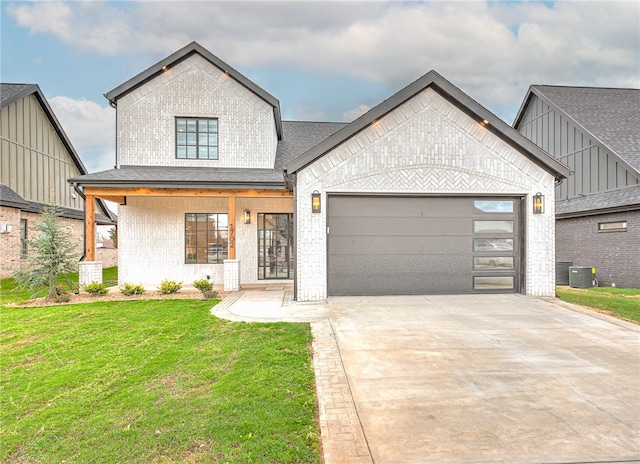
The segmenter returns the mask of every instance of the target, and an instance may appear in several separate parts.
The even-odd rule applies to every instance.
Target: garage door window
[[[485,257],[474,257],[474,270],[503,270],[507,269],[510,270],[514,268],[514,257],[487,256]]]
[[[513,213],[514,205],[513,200],[474,200],[474,208],[476,212],[493,213]]]
[[[491,220],[475,220],[474,223],[474,233],[513,233],[514,229],[514,225],[513,221]]]
[[[511,276],[475,276],[474,279],[474,290],[508,290],[514,288],[514,278]]]
[[[510,238],[474,238],[474,252],[490,252],[513,251],[514,244],[514,240]]]

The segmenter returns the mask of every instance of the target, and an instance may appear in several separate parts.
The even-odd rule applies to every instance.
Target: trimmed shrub
[[[93,281],[89,284],[83,286],[83,290],[93,296],[104,296],[108,292],[108,288],[106,284]]]
[[[212,299],[218,296],[217,292],[213,290],[214,283],[212,281],[204,279],[195,280],[192,284],[195,288],[201,291],[205,299]]]
[[[120,287],[120,292],[127,296],[131,296],[139,294],[143,294],[145,290],[144,286],[141,284],[136,284],[126,283],[125,282],[124,287]]]
[[[158,291],[163,294],[171,294],[175,293],[180,290],[182,286],[182,282],[179,282],[171,281],[164,279],[160,284],[158,288]]]

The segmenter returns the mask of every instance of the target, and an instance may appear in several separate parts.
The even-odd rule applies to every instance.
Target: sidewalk
[[[212,308],[211,313],[220,318],[232,321],[259,322],[311,322],[313,361],[317,392],[322,445],[325,464],[372,464],[373,462],[357,412],[332,325],[328,317],[328,306],[324,304],[298,304],[292,301],[292,291],[284,290],[249,290],[232,293],[219,304]]]

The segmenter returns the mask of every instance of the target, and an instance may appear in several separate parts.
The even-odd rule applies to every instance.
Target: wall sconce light
[[[3,234],[7,234],[11,232],[12,230],[12,225],[10,224],[4,223],[0,223],[0,233]]]
[[[316,189],[312,194],[312,213],[320,213],[321,211],[321,194]]]
[[[533,213],[536,214],[540,214],[544,212],[544,195],[543,195],[539,192],[533,196]]]
[[[245,209],[244,212],[244,224],[250,224],[251,222],[251,213],[249,209]]]

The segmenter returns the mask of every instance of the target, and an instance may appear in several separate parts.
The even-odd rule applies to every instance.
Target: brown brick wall
[[[39,214],[25,212],[15,208],[0,207],[0,223],[9,223],[12,227],[12,231],[7,234],[0,234],[0,254],[1,258],[0,271],[0,278],[4,278],[8,277],[17,269],[26,263],[26,260],[20,258],[20,219],[27,219],[27,238],[34,238],[36,232],[34,228],[37,223],[41,220]],[[72,240],[76,245],[76,252],[80,254],[83,252],[84,238],[83,240],[84,230],[83,221],[74,219],[62,218],[61,221],[63,227],[67,227],[71,230]]]
[[[640,210],[624,213],[616,213],[567,219],[558,219],[556,225],[556,261],[569,261],[578,266],[585,266],[596,267],[596,274],[600,286],[611,286],[614,282],[617,287],[634,288],[640,288]],[[611,231],[603,232],[598,230],[598,223],[607,222],[626,221],[628,229],[624,232]]]

